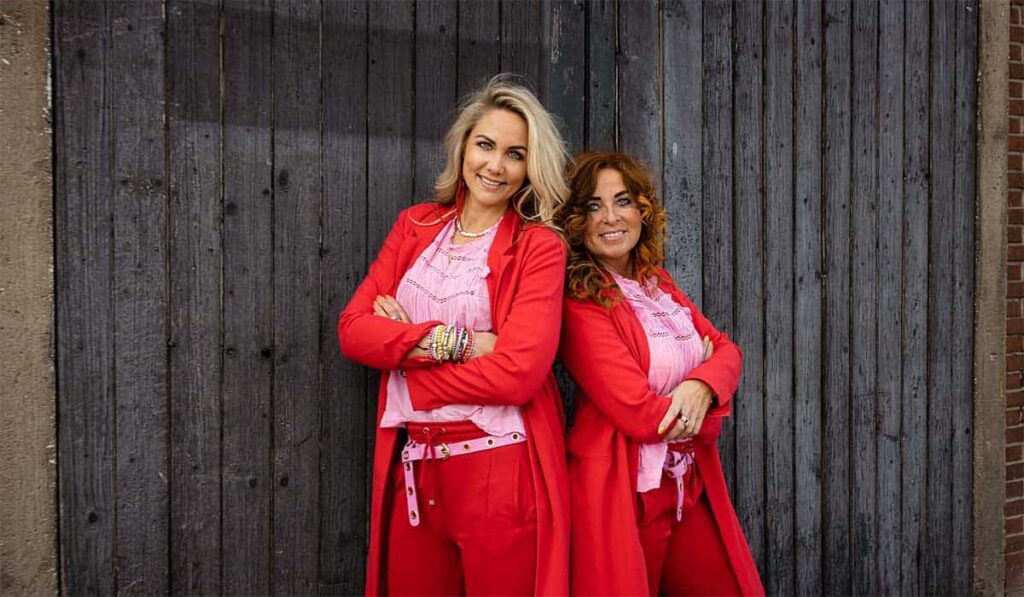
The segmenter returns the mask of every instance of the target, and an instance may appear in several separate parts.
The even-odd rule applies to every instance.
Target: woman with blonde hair
[[[564,306],[561,360],[580,386],[577,417],[568,439],[572,526],[571,589],[574,594],[636,595],[641,594],[728,595],[764,593],[758,573],[727,492],[716,443],[724,416],[728,415],[741,371],[741,350],[724,334],[715,329],[661,267],[666,218],[649,176],[640,164],[624,154],[594,152],[577,157],[569,176],[570,196],[557,219],[569,242],[567,297]]]
[[[550,222],[568,193],[562,175],[567,160],[564,145],[550,116],[531,92],[498,76],[466,100],[445,139],[446,165],[436,182],[436,201],[413,206],[400,214],[367,275],[340,316],[337,333],[344,356],[381,371],[373,474],[366,594],[565,594],[568,589],[568,484],[565,466],[561,401],[551,370],[559,339],[566,249]]]

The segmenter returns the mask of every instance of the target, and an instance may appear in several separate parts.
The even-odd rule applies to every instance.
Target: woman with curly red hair
[[[567,286],[560,353],[562,361],[579,385],[577,418],[568,438],[570,490],[572,508],[571,591],[576,594],[763,594],[763,587],[727,492],[716,443],[741,373],[741,350],[707,320],[662,268],[666,217],[648,175],[636,161],[620,153],[591,152],[577,157],[569,175],[570,197],[556,218],[569,243]]]

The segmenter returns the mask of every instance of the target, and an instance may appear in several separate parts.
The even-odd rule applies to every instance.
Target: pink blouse
[[[661,395],[666,396],[681,383],[689,372],[703,361],[703,342],[695,330],[690,309],[674,302],[671,296],[660,289],[652,282],[649,293],[644,291],[639,282],[614,275],[614,279],[639,320],[647,337],[650,355],[650,367],[648,373],[648,381],[651,389]],[[660,486],[668,449],[666,441],[650,444],[640,444],[637,492],[650,491]]]
[[[489,272],[487,256],[497,229],[497,223],[487,230],[483,237],[465,244],[456,245],[451,240],[455,229],[454,219],[445,226],[404,275],[396,292],[396,298],[413,321],[439,320],[449,324],[464,326],[476,331],[490,331],[492,327],[488,289],[486,279]],[[517,406],[448,405],[438,409],[419,411],[413,409],[406,379],[393,370],[389,375],[385,410],[380,427],[404,427],[406,422],[428,422],[469,420],[491,435],[502,435],[513,432],[525,433],[522,417]]]

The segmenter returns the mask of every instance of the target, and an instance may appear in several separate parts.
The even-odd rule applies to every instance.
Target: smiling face
[[[467,207],[489,211],[508,208],[511,197],[522,187],[527,174],[527,161],[528,129],[526,121],[516,113],[502,109],[494,109],[484,114],[470,132],[465,144],[462,166],[462,174],[467,186]]]
[[[613,169],[602,169],[597,174],[593,195],[584,204],[587,219],[584,230],[583,239],[586,249],[606,268],[620,275],[627,277],[632,277],[632,251],[639,240],[642,226],[642,218],[639,208],[628,192],[620,172]]]

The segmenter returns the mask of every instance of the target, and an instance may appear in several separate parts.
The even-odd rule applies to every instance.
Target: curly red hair
[[[615,152],[586,152],[576,157],[570,165],[567,177],[570,189],[569,198],[556,216],[556,225],[563,230],[569,247],[567,270],[567,294],[579,300],[591,300],[608,308],[622,297],[609,274],[588,251],[584,243],[584,231],[589,217],[584,206],[593,196],[599,172],[609,168],[620,173],[629,195],[639,209],[642,222],[639,240],[632,250],[633,271],[636,279],[646,281],[654,278],[660,283],[662,276],[660,267],[664,261],[664,243],[666,231],[666,216],[647,169],[638,161],[624,154]]]

